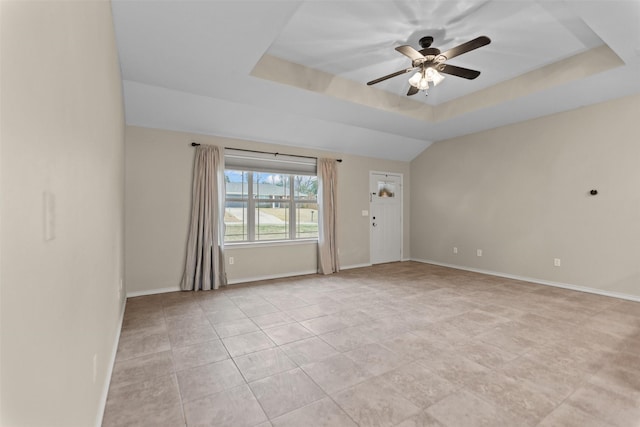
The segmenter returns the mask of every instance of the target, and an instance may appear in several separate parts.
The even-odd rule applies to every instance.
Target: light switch
[[[365,217],[369,216],[369,214],[368,210],[362,210],[362,216]]]

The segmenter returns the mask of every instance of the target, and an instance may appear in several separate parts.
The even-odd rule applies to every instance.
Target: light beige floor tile
[[[268,335],[277,345],[282,345],[307,338],[312,337],[313,333],[297,323],[293,323],[285,325],[264,329],[264,333]]]
[[[210,326],[210,323],[206,316],[204,312],[187,312],[181,315],[178,311],[174,316],[165,319],[165,321],[168,331],[175,330],[179,330],[187,328],[197,328],[203,326]]]
[[[438,345],[444,345],[444,343],[437,341],[433,341],[423,337],[419,336],[412,332],[406,332],[380,342],[382,345],[396,353],[405,355],[414,358],[423,357],[433,351],[439,351],[443,349]]]
[[[419,407],[426,408],[431,405],[457,390],[458,386],[435,374],[417,363],[412,363],[381,375],[380,378],[389,384],[394,388],[403,396]]]
[[[397,316],[393,316],[377,320],[361,325],[354,327],[369,338],[375,341],[380,342],[404,333],[408,331],[411,326],[406,324]],[[367,313],[370,315],[375,316],[375,314]]]
[[[292,318],[299,322],[327,315],[327,311],[326,306],[316,303],[310,305],[290,310],[286,313]]]
[[[232,388],[244,383],[244,379],[231,359],[221,361],[177,372],[177,377],[183,402],[187,402],[228,389]]]
[[[640,402],[637,400],[602,387],[592,384],[587,384],[578,390],[565,401],[565,403],[595,417],[617,426],[633,426],[640,418]]]
[[[273,297],[267,297],[266,299],[272,304],[282,311],[288,311],[309,305],[310,304],[301,299],[294,296],[290,296],[284,295],[285,296]]]
[[[606,312],[602,312],[582,323],[582,326],[598,331],[605,332],[621,338],[637,335],[637,331],[640,330],[640,317],[639,317],[618,313],[614,316],[603,314]],[[626,322],[622,321],[622,317],[627,318]]]
[[[563,404],[559,406],[539,423],[537,427],[611,427],[612,425],[603,420],[596,418],[591,415],[584,412],[579,409],[566,404]]]
[[[300,366],[313,362],[316,362],[338,354],[338,352],[318,337],[309,338],[287,344],[280,347],[289,357],[293,361]]]
[[[218,338],[213,340],[184,347],[174,348],[172,351],[176,371],[179,371],[228,359],[229,355],[221,341]]]
[[[217,308],[212,311],[205,311],[205,315],[209,320],[213,324],[243,319],[248,317],[245,313],[238,308],[234,306],[233,307],[223,308]]]
[[[165,329],[165,320],[163,311],[161,306],[152,306],[152,307],[141,312],[132,312],[136,314],[127,315],[126,312],[123,321],[122,330],[138,330],[150,328],[158,328]]]
[[[171,346],[167,332],[164,326],[131,331],[121,333],[120,339],[117,352],[117,360],[124,360],[159,352],[170,350]]]
[[[379,375],[409,363],[412,359],[407,356],[393,352],[377,343],[371,343],[345,353],[345,355],[367,371],[375,375]]]
[[[217,339],[218,337],[212,326],[208,322],[206,323],[178,328],[169,328],[168,333],[172,348],[184,347]]]
[[[433,345],[441,347],[450,347],[462,343],[466,343],[470,338],[456,328],[449,326],[446,321],[438,321],[433,323],[427,327],[419,329],[411,330],[411,334],[415,335],[427,340]]]
[[[503,350],[515,354],[520,355],[537,346],[540,345],[540,342],[532,339],[528,335],[526,331],[518,330],[509,324],[503,324],[475,337],[479,340],[502,349]],[[511,322],[512,324],[517,322]]]
[[[358,427],[345,412],[329,398],[324,398],[315,402],[276,418],[272,420],[273,427]]]
[[[333,317],[337,319],[341,322],[350,327],[358,325],[365,324],[374,320],[373,318],[361,310],[349,310],[345,311],[341,311],[334,314]]]
[[[165,319],[169,319],[173,317],[177,317],[189,315],[203,315],[204,313],[201,307],[197,302],[194,301],[187,304],[176,304],[163,307]]]
[[[575,366],[559,367],[555,366],[551,363],[545,363],[544,359],[532,360],[525,355],[506,364],[501,368],[500,372],[510,377],[519,382],[527,382],[535,385],[541,393],[555,403],[559,403],[567,397],[579,386],[589,378],[591,374],[576,368]]]
[[[517,381],[501,373],[491,373],[470,383],[465,387],[470,390],[477,396],[512,414],[516,414],[522,423],[529,425],[534,426],[551,412],[555,407],[557,402],[552,401],[533,384],[527,381]]]
[[[185,403],[184,410],[188,426],[244,427],[253,427],[259,424],[267,421],[267,417],[251,391],[247,385],[243,385],[193,401]]]
[[[410,417],[405,420],[399,424],[396,425],[396,427],[446,427],[439,422],[425,411],[422,411],[417,414]]]
[[[393,426],[405,419],[420,412],[420,408],[413,404],[386,383],[377,378],[373,378],[362,383],[333,395],[335,402],[352,418],[362,427],[371,426],[381,427],[388,426]]]
[[[297,366],[280,348],[272,348],[263,350],[234,358],[234,361],[247,382],[250,382],[270,376],[278,373],[296,368]]]
[[[447,319],[447,323],[456,327],[467,335],[473,335],[478,333],[478,329],[481,331],[489,327],[494,327],[502,323],[506,323],[510,320],[477,309],[473,309],[451,317]]]
[[[479,311],[487,312],[487,313],[514,321],[521,319],[526,313],[525,311],[521,310],[508,306],[501,306],[489,303],[490,304],[484,304],[480,306]],[[491,295],[488,297],[491,298]]]
[[[174,373],[174,367],[171,351],[164,351],[121,361],[117,361],[114,365],[111,381],[111,387],[119,387],[138,382],[149,380],[156,377],[168,375]]]
[[[212,298],[208,297],[210,298],[200,299],[198,302],[205,313],[206,312],[213,312],[223,310],[233,309],[237,309],[237,307],[229,298],[225,297],[220,297]]]
[[[636,400],[640,405],[640,354],[618,354],[608,359],[608,364],[598,371],[595,375],[590,378],[589,382],[599,386],[619,393]]]
[[[280,326],[291,323],[295,323],[295,319],[286,313],[284,312],[275,312],[273,313],[265,314],[257,316],[251,318],[255,324],[257,324],[260,328],[264,329],[272,327]]]
[[[266,303],[260,304],[254,304],[246,306],[241,306],[240,308],[246,316],[253,317],[273,313],[280,312],[280,310],[276,307],[271,304],[264,302]]]
[[[629,315],[637,317],[640,317],[640,302],[628,301],[622,301],[612,298],[611,297],[609,306],[608,311]],[[601,297],[597,296],[598,300]]]
[[[341,352],[344,352],[375,342],[359,329],[354,327],[350,327],[348,328],[339,330],[320,335],[319,337],[324,341],[331,345],[332,347]]]
[[[484,342],[473,339],[455,346],[455,350],[469,359],[477,363],[490,369],[496,369],[517,358],[518,355],[510,353],[497,347]]]
[[[284,372],[250,383],[249,385],[268,417],[272,419],[326,397],[326,394],[299,368]]]
[[[340,354],[320,361],[301,366],[304,370],[324,391],[330,394],[334,393],[359,383],[371,377],[372,374],[366,371],[344,355]]]
[[[216,332],[220,338],[225,338],[257,331],[261,330],[253,321],[247,318],[248,319],[243,319],[220,323],[213,324],[214,328]]]
[[[446,397],[426,410],[427,413],[445,426],[484,427],[509,426],[520,426],[518,420],[498,407],[482,400],[471,393],[464,390],[460,390]]]
[[[273,347],[275,346],[272,340],[262,332],[252,332],[254,333],[245,334],[222,339],[222,340],[230,355],[234,357]]]
[[[417,363],[436,374],[449,381],[459,386],[463,386],[483,378],[487,374],[491,371],[483,366],[471,361],[456,353],[443,353],[441,357],[435,358],[427,358],[417,359]]]
[[[271,425],[249,389],[241,390],[245,380],[238,371],[207,373],[206,366],[224,361],[241,366],[249,381],[269,374],[280,375],[297,363],[319,387],[335,395],[368,380],[390,367],[389,352],[403,354],[420,361],[395,368],[378,378],[415,406],[427,409],[399,421],[403,427],[435,425],[464,425],[519,426],[535,423],[543,412],[567,399],[542,420],[542,425],[599,424],[627,425],[640,417],[635,411],[640,404],[638,371],[640,303],[411,262],[349,270],[327,277],[315,275],[266,281],[212,292],[176,292],[128,299],[105,420],[115,424],[114,402],[119,402],[125,416],[119,424],[183,425],[178,405],[163,407],[161,419],[146,415],[154,405],[154,388],[163,403],[171,388],[159,381],[171,368],[171,357],[182,383],[200,384],[201,394],[229,387],[250,402],[247,410],[234,411],[229,389],[190,402],[188,390],[184,409],[202,415],[203,425]],[[282,422],[322,423],[324,411],[337,408],[327,397],[276,418]],[[277,351],[274,342],[257,328],[270,329],[275,339],[277,327],[294,324],[300,333],[298,319],[320,334],[285,344]],[[302,338],[284,327],[279,343]],[[337,352],[348,352],[358,363]],[[212,323],[225,338],[220,341]],[[229,360],[228,348],[237,361]]]
[[[316,334],[321,334],[337,330],[343,329],[349,326],[349,325],[343,322],[338,318],[332,315],[328,315],[326,316],[318,317],[300,322],[304,327]]]
[[[103,419],[103,427],[120,426],[163,426],[172,427],[184,424],[182,405],[175,376],[173,374],[136,383],[110,390]]]

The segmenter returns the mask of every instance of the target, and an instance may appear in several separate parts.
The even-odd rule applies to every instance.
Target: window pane
[[[248,194],[248,174],[251,172],[232,170],[225,170],[225,176],[226,198],[247,198]]]
[[[289,176],[269,173],[254,172],[254,196],[258,199],[289,199],[290,195],[289,182]]]
[[[304,239],[307,238],[318,238],[318,207],[317,203],[296,203],[296,238]]]
[[[289,239],[289,211],[290,207],[289,203],[276,201],[274,202],[262,202],[256,204],[255,215],[255,240],[282,240]]]
[[[391,197],[391,198],[395,197],[395,183],[393,182],[378,181],[378,197]]]
[[[248,236],[247,235],[248,228],[247,227],[247,203],[245,202],[227,201],[225,205],[225,214],[224,218],[225,226],[225,242],[246,241]]]
[[[315,176],[295,175],[297,176],[293,176],[294,184],[294,194],[296,200],[303,199],[309,199],[316,200],[318,187],[317,177]]]

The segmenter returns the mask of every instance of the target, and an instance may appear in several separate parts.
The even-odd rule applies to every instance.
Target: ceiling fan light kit
[[[443,52],[436,48],[432,48],[433,37],[427,36],[420,39],[419,43],[422,49],[419,52],[410,46],[406,45],[396,47],[396,50],[412,60],[411,67],[390,74],[368,82],[367,85],[373,85],[396,76],[418,70],[409,80],[410,87],[407,96],[411,96],[422,90],[426,93],[429,88],[429,81],[435,86],[444,81],[444,77],[441,73],[447,74],[471,80],[476,78],[480,75],[479,71],[469,69],[446,64],[447,60],[489,44],[491,41],[487,36],[481,36]]]

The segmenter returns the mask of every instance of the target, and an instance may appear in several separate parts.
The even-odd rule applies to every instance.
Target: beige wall
[[[433,144],[411,163],[412,193],[411,254],[414,258],[590,288],[640,297],[640,126],[640,96],[634,96]],[[600,191],[596,197],[588,195],[591,188]],[[561,267],[554,267],[554,258],[561,258]],[[476,257],[476,249],[483,249],[483,257]],[[453,246],[457,246],[460,253],[453,255]]]
[[[90,426],[99,421],[124,301],[119,285],[123,272],[123,184],[124,124],[120,76],[109,2],[16,2],[2,1],[1,6],[1,103],[1,254],[1,384],[2,393],[0,426]],[[46,242],[43,237],[43,195],[46,191],[53,197],[55,239]]]
[[[409,163],[327,153],[304,149],[203,135],[127,126],[126,130],[125,225],[126,280],[128,293],[133,295],[161,290],[174,290],[178,287],[183,270],[190,204],[192,171],[194,151],[189,145],[192,141],[228,147],[269,151],[298,155],[325,156],[344,159],[339,168],[339,245],[341,266],[369,264],[369,218],[362,216],[361,211],[369,209],[368,186],[370,170],[404,173],[404,256],[409,257]],[[293,245],[270,245],[262,247],[229,247],[225,256],[234,256],[235,265],[227,265],[230,283],[316,271],[316,249],[313,244]]]

